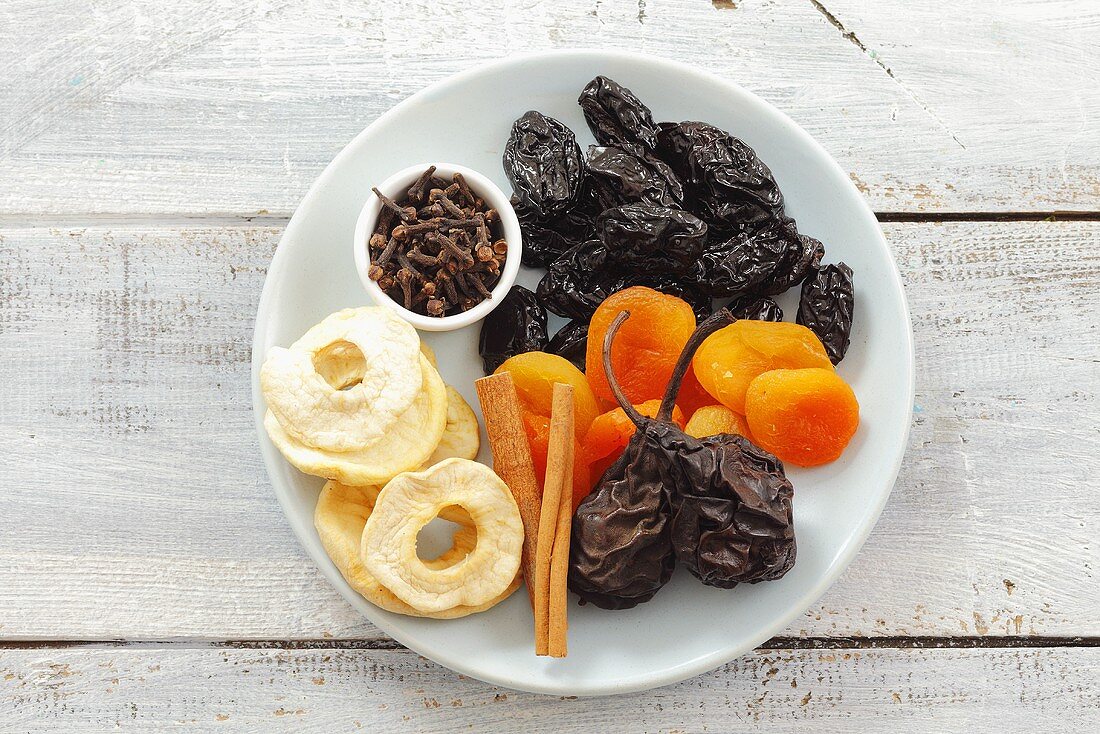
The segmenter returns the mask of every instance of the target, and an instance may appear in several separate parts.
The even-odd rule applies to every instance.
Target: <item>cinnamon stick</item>
[[[557,537],[561,499],[566,492],[567,483],[571,487],[574,435],[574,399],[572,386],[556,382],[553,387],[546,471],[543,489],[534,579],[535,592],[534,598],[536,655],[550,655],[551,595],[552,554]]]
[[[569,391],[568,421],[569,427],[563,447],[563,460],[561,486],[558,500],[557,513],[550,566],[548,614],[548,654],[552,657],[563,658],[567,653],[567,583],[573,500],[572,482],[575,457],[574,414],[572,398],[572,387]],[[555,415],[558,409],[555,401],[554,407]],[[544,498],[544,513],[547,506]]]
[[[522,548],[521,567],[531,602],[534,608],[534,589],[536,551],[540,516],[540,494],[517,394],[511,374],[504,372],[476,380],[475,386],[481,405],[494,462],[494,470],[509,487],[516,501],[524,526],[524,540]]]

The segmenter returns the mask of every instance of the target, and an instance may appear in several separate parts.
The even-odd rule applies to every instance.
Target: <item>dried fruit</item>
[[[707,225],[692,214],[680,210],[645,204],[630,204],[606,210],[597,218],[596,234],[607,250],[607,261],[615,267],[622,269],[665,272],[680,276],[698,275],[698,266],[707,234]]]
[[[657,126],[654,122],[650,110],[627,88],[604,76],[596,76],[582,91],[578,100],[588,124],[595,138],[601,145],[618,147],[625,150],[654,152],[657,147]]]
[[[783,197],[770,170],[743,141],[713,126],[699,122],[682,122],[661,128],[658,135],[660,155],[678,175],[701,218],[717,230],[731,232],[751,230],[783,217],[784,206]]]
[[[722,434],[735,434],[751,438],[747,422],[745,418],[722,405],[709,405],[700,408],[693,413],[684,430],[688,435],[698,438]]]
[[[361,545],[361,559],[366,570],[401,600],[420,613],[439,613],[458,606],[478,606],[489,602],[507,590],[519,569],[524,530],[517,505],[507,485],[486,465],[463,459],[449,459],[425,471],[399,474],[383,488],[364,527]],[[477,543],[461,562],[442,569],[427,565],[417,555],[417,534],[445,508],[456,505],[466,510],[477,529]]]
[[[558,331],[551,339],[545,351],[561,356],[567,359],[583,372],[585,365],[586,349],[589,325],[586,321],[573,320],[569,322]]]
[[[830,369],[809,368],[805,369],[780,369],[761,374],[749,385],[746,397],[746,417],[755,442],[784,461],[803,466],[814,466],[833,461],[840,456],[854,434],[859,425],[859,405],[852,389]]]
[[[513,187],[518,204],[531,216],[543,221],[561,214],[574,204],[581,190],[584,168],[580,149],[571,130],[561,122],[535,111],[529,111],[515,121],[504,150],[503,163],[505,171]]]
[[[851,269],[844,263],[824,266],[803,282],[796,322],[810,328],[821,340],[833,364],[840,363],[849,347],[854,307],[854,292]]]
[[[661,397],[669,380],[678,355],[695,328],[695,316],[690,306],[681,299],[645,287],[635,286],[618,292],[606,299],[595,312],[591,321],[586,360],[586,375],[595,395],[606,400],[614,399],[604,371],[602,350],[604,337],[611,323],[620,312],[628,311],[632,316],[620,332],[614,351],[610,356],[626,398],[634,404]]]
[[[500,303],[483,319],[479,340],[479,351],[485,372],[490,374],[509,357],[526,352],[545,350],[548,342],[546,313],[533,292],[523,286],[515,285]]]
[[[832,370],[832,366],[820,341],[808,328],[788,322],[769,322],[740,320],[709,337],[696,352],[693,364],[695,374],[703,388],[718,401],[738,413],[745,414],[745,394],[750,383],[760,374],[777,369],[795,369],[807,367],[820,367]]]
[[[643,203],[663,207],[682,207],[684,195],[682,184],[668,165],[653,157],[643,157],[615,147],[601,147],[591,146],[588,151],[588,182],[602,209],[606,209],[630,203]]]
[[[549,419],[551,413],[553,385],[560,382],[574,387],[575,426],[578,440],[582,439],[595,417],[601,412],[585,375],[567,360],[559,356],[542,352],[528,352],[510,358],[498,367],[495,373],[506,372],[511,373],[522,409],[528,413]]]
[[[731,296],[735,297],[776,295],[799,283],[816,268],[824,254],[824,246],[817,240],[797,233],[793,220],[785,219],[767,223],[754,231],[737,233],[723,241],[709,243],[701,261],[705,274],[700,282],[710,295],[718,297]]]
[[[778,322],[783,321],[783,311],[772,298],[757,296],[746,296],[728,303],[726,307],[737,319]]]

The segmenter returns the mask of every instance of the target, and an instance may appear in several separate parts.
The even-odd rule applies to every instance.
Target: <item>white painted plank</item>
[[[1100,728],[1100,648],[1000,649],[760,650],[708,674],[651,692],[596,699],[567,699],[518,693],[462,677],[405,651],[79,648],[66,650],[0,650],[0,719],[5,730],[61,730],[81,733],[157,729],[283,732],[449,732],[465,730],[504,732],[607,732],[611,731],[829,733],[880,731],[929,732],[1088,732]]]
[[[383,111],[429,83],[487,60],[527,51],[586,46],[638,50],[689,62],[747,86],[790,114],[833,153],[879,211],[1100,210],[1100,157],[1094,121],[1100,111],[1100,50],[1090,33],[1100,22],[1100,8],[1088,0],[1034,4],[969,2],[948,8],[935,0],[891,0],[877,3],[753,0],[714,4],[699,0],[611,3],[594,0],[536,0],[522,5],[494,0],[444,4],[419,0],[272,2],[239,3],[228,0],[102,0],[91,6],[42,7],[36,0],[15,0],[0,8],[0,44],[12,61],[0,68],[0,214],[145,213],[290,213],[319,171],[349,139]]]
[[[380,634],[336,596],[300,550],[281,515],[258,457],[249,402],[248,361],[253,317],[265,270],[279,233],[270,227],[99,226],[87,228],[0,228],[0,388],[4,533],[0,533],[0,639],[97,639],[374,637]],[[1100,223],[898,224],[885,227],[908,287],[917,345],[917,412],[905,466],[881,521],[848,573],[786,635],[1099,635],[1100,512],[1097,389],[1100,384],[1100,342],[1095,315],[1100,307]]]

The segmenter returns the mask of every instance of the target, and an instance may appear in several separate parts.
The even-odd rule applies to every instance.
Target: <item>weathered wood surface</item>
[[[381,635],[340,600],[301,551],[279,509],[256,450],[248,388],[251,327],[264,273],[280,232],[278,227],[115,225],[0,229],[0,387],[4,532],[0,536],[0,640],[377,638]],[[889,224],[885,229],[905,280],[916,337],[917,394],[911,443],[897,486],[875,531],[848,572],[813,609],[783,634],[819,636],[1100,636],[1100,546],[1100,422],[1100,352],[1096,316],[1100,306],[1100,222]]]
[[[835,155],[878,212],[1100,210],[1100,146],[1096,145],[1100,98],[1100,5],[1084,1],[940,2],[936,0],[718,0],[481,2],[462,4],[398,0],[240,3],[234,0],[100,0],[92,5],[12,0],[0,12],[0,47],[7,62],[0,67],[0,216],[70,216],[75,213],[289,214],[320,170],[350,138],[396,102],[430,83],[489,59],[530,51],[581,46],[641,50],[689,62],[744,85],[788,112]]]
[[[83,649],[0,651],[0,728],[8,732],[40,728],[82,733],[158,729],[279,732],[388,731],[599,732],[868,732],[1090,732],[1100,728],[1100,648],[933,650],[759,650],[719,669],[675,686],[615,698],[569,699],[516,693],[462,677],[403,650]]]

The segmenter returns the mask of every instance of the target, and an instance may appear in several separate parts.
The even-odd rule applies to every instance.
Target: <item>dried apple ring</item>
[[[303,444],[327,451],[349,451],[359,449],[381,439],[408,409],[422,389],[420,340],[414,328],[386,307],[363,307],[335,312],[310,329],[289,348],[272,347],[259,375],[266,403],[285,433]]]
[[[477,606],[458,606],[438,612],[426,613],[416,610],[398,598],[366,570],[360,558],[361,539],[367,519],[372,514],[379,491],[378,487],[353,487],[330,481],[322,489],[315,509],[314,522],[323,547],[334,564],[352,588],[370,602],[383,609],[398,614],[446,619],[461,617],[488,609],[506,598],[518,588],[520,581],[518,573],[503,592],[488,602]],[[476,545],[478,535],[471,524],[455,530],[452,547],[435,559],[423,562],[431,567],[444,568],[462,560]],[[463,522],[470,522],[467,515]]]
[[[360,553],[365,569],[404,602],[421,613],[435,613],[458,606],[477,606],[488,602],[507,590],[519,568],[524,529],[517,505],[507,485],[486,465],[462,459],[449,459],[424,471],[398,475],[384,487],[364,528]],[[418,557],[416,547],[418,532],[448,506],[457,506],[467,511],[478,534],[475,547],[463,560],[445,568],[432,568]]]
[[[407,409],[380,439],[360,448],[343,452],[323,450],[303,443],[287,432],[271,409],[265,414],[264,425],[271,440],[289,462],[303,472],[357,486],[384,484],[401,472],[416,470],[428,461],[439,444],[447,424],[448,396],[442,379],[426,358],[421,356],[419,365],[422,378],[422,390]]]

